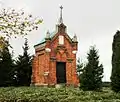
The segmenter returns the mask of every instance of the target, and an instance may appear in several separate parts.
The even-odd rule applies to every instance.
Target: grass
[[[78,89],[70,88],[62,88],[58,89],[54,88],[50,88],[34,87],[7,87],[5,88],[0,88],[0,102],[120,102],[120,93],[115,93],[108,88],[103,88],[103,91],[99,92],[91,91],[83,91]]]

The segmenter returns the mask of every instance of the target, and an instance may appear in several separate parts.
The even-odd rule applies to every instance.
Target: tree
[[[17,35],[21,35],[24,36],[28,34],[28,32],[31,32],[32,30],[36,30],[38,29],[38,25],[42,23],[42,20],[38,18],[34,18],[31,14],[26,15],[28,14],[25,14],[25,12],[21,10],[19,11],[14,10],[16,9],[12,9],[8,8],[10,9],[2,9],[0,12],[0,34],[1,34],[0,36],[4,37],[3,36],[7,38],[11,38],[12,34],[16,39]],[[0,44],[0,49],[1,47],[1,42]]]
[[[33,18],[33,16],[31,14],[27,15],[23,12],[25,11],[20,10],[22,11],[17,11],[14,9],[2,9],[0,12],[0,30],[2,34],[4,34],[9,37],[12,35],[25,35],[29,32],[38,28],[38,24],[39,24],[43,21],[38,18]]]
[[[3,41],[2,48],[2,50],[0,52],[0,86],[8,86],[12,85],[12,75],[14,63],[13,62],[12,56],[9,51],[9,46],[10,46],[8,41],[6,41],[2,36],[0,41]]]
[[[92,46],[90,49],[88,55],[87,53],[88,57],[87,55],[88,62],[85,67],[84,66],[83,72],[81,76],[81,80],[80,87],[84,90],[100,90],[102,87],[103,70],[103,66],[101,63],[99,66],[99,59],[98,52],[95,48],[95,47]]]
[[[16,85],[23,86],[29,86],[31,82],[32,67],[31,63],[32,59],[33,58],[29,55],[31,54],[28,54],[28,48],[29,50],[28,43],[27,39],[26,38],[23,49],[24,50],[23,55],[19,55],[17,60],[16,63],[16,70],[14,71],[15,75],[14,74],[15,78],[14,78],[16,83],[18,84]]]
[[[120,31],[117,31],[115,35],[114,36],[112,46],[112,52],[113,50],[112,59],[112,67],[111,80],[111,84],[112,90],[114,90],[116,92],[120,92]]]
[[[83,71],[83,64],[80,59],[81,58],[78,58],[77,63],[77,71],[79,75],[79,78],[80,76]]]

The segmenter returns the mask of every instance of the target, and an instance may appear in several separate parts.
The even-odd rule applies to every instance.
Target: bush
[[[72,88],[62,88],[58,89],[54,88],[49,88],[33,87],[16,87],[18,88],[12,87],[7,87],[5,88],[0,88],[0,102],[91,102],[96,101],[103,102],[103,101],[107,102],[120,101],[120,95],[118,92],[117,94],[112,91],[108,88],[104,88],[101,92],[91,91],[85,91],[85,92],[81,90]]]

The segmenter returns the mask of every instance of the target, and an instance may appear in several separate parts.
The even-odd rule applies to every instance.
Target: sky
[[[91,46],[95,45],[98,50],[100,57],[100,63],[102,63],[104,67],[104,76],[103,80],[106,81],[110,81],[111,70],[112,66],[111,66],[112,46],[113,36],[120,27],[120,8],[119,3],[120,5],[120,0],[0,0],[0,8],[4,8],[8,7],[18,9],[16,10],[22,9],[27,13],[31,14],[35,17],[40,17],[40,19],[43,19],[43,23],[40,25],[38,30],[36,31],[31,32],[27,37],[28,37],[29,44],[30,46],[30,50],[29,50],[31,54],[34,54],[34,45],[40,42],[40,40],[44,38],[46,33],[49,30],[51,32],[55,31],[55,27],[58,22],[59,17],[60,13],[60,8],[59,8],[62,4],[63,8],[63,21],[64,23],[67,27],[67,32],[70,37],[73,37],[74,34],[76,34],[78,38],[78,51],[77,56],[81,58],[82,62],[86,62],[86,57],[90,47]],[[19,38],[10,40],[14,50],[16,56],[21,53],[22,53],[22,46],[24,42],[24,38],[20,37]]]

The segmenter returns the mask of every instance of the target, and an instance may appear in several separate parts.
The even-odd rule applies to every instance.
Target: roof
[[[46,42],[44,37],[38,44],[34,45],[34,47],[42,44]],[[50,33],[50,38],[55,37],[53,36],[57,33],[55,31]]]
[[[37,44],[33,46],[35,47],[39,45],[44,44],[46,42],[45,37]],[[58,32],[54,31],[50,33],[50,38],[52,39],[55,35],[55,34]],[[67,34],[68,38],[69,39],[72,41],[71,37],[68,35]]]

